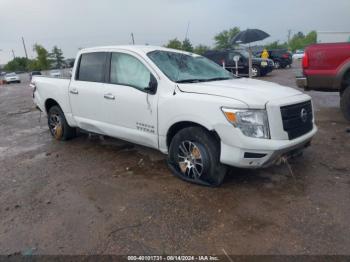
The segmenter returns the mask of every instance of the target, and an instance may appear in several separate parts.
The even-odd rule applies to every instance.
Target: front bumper
[[[5,82],[8,83],[15,83],[20,81],[20,79],[5,79]]]
[[[269,66],[261,67],[261,73],[266,74],[272,72],[274,70],[274,66],[273,66],[267,65]]]
[[[302,136],[292,140],[284,140],[254,139],[256,141],[260,141],[253,147],[246,148],[242,147],[238,147],[226,144],[221,141],[221,149],[220,162],[227,165],[243,168],[257,168],[266,167],[272,165],[284,156],[292,155],[296,153],[301,151],[309,145],[313,137],[317,131],[317,127],[314,125],[313,129],[308,133]]]

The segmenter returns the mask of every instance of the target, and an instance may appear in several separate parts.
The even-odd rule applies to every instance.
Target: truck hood
[[[300,95],[303,93],[298,90],[270,82],[245,78],[240,78],[236,79],[233,79],[221,81],[203,82],[198,83],[178,84],[179,89],[183,92],[203,94],[224,97],[238,100],[246,104],[251,108],[262,108],[270,101],[276,100],[292,96]]]

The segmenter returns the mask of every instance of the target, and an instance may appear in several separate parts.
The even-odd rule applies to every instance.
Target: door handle
[[[104,94],[104,98],[107,99],[111,100],[115,100],[115,96],[109,93],[108,94]]]
[[[72,94],[78,94],[79,93],[77,89],[71,89],[70,92]]]

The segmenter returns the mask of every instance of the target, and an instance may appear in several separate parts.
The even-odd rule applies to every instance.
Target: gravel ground
[[[213,189],[186,183],[172,176],[167,167],[165,157],[154,150],[110,138],[82,135],[68,142],[58,142],[52,139],[47,128],[46,121],[34,108],[28,83],[0,86],[0,254],[24,253],[28,254],[209,254],[277,254],[350,254],[350,229],[349,225],[350,209],[350,133],[345,132],[350,126],[343,118],[338,107],[339,99],[338,93],[327,93],[311,92],[316,109],[316,120],[319,130],[311,147],[304,152],[304,156],[290,162],[291,171],[286,165],[276,166],[260,170],[249,170],[231,169],[222,187]],[[294,69],[276,70],[263,79],[294,87]]]

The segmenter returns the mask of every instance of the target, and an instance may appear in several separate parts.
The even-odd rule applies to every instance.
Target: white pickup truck
[[[77,127],[90,132],[118,138],[157,149],[168,155],[168,164],[174,174],[187,181],[212,186],[221,185],[228,167],[255,168],[269,166],[284,157],[292,156],[307,147],[317,130],[314,121],[311,97],[294,89],[267,82],[243,78],[236,78],[218,65],[199,55],[153,46],[113,46],[83,49],[78,53],[70,80],[36,76],[32,80],[34,102],[48,117],[48,125],[51,133],[57,140],[66,140],[75,136]]]

